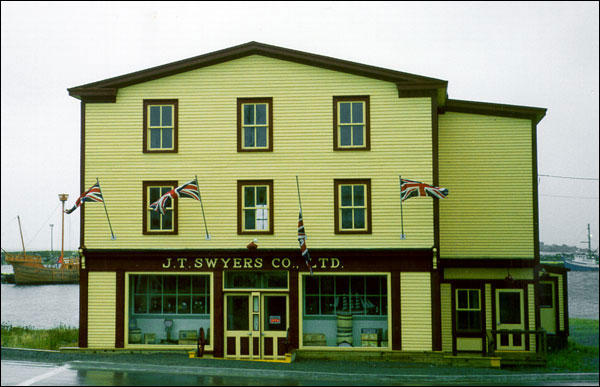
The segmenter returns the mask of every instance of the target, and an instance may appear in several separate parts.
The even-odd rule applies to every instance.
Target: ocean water
[[[46,329],[61,325],[79,327],[79,285],[75,284],[65,285],[45,285],[17,286],[13,284],[1,284],[1,323],[16,326],[30,326],[35,328]],[[581,272],[573,271],[568,273],[569,318],[599,319],[599,272]],[[12,272],[12,267],[2,265],[2,273]]]

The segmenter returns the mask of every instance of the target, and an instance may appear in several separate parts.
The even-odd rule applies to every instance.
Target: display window
[[[175,275],[131,274],[127,276],[129,292],[127,309],[128,313],[128,344],[161,345],[196,345],[201,327],[209,345],[210,343],[212,300],[212,274]]]
[[[390,278],[388,274],[353,275],[342,275],[302,275],[302,290],[301,294],[302,316],[302,346],[307,347],[316,346],[339,347],[388,347],[388,332],[390,324],[389,305]]]

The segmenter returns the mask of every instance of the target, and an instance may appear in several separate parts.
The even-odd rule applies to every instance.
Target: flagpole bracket
[[[405,240],[406,239],[406,235],[405,234],[401,234],[400,238],[401,240]]]
[[[211,240],[211,235],[207,234],[206,233],[205,239],[207,240]]]
[[[111,238],[111,240],[115,240],[118,238],[114,235],[112,235]]]

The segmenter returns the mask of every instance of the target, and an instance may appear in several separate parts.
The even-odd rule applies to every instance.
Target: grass
[[[570,335],[567,347],[559,350],[549,351],[546,372],[599,372],[599,320],[569,319]],[[15,327],[3,324],[1,328],[1,347],[25,348],[55,350],[63,347],[78,347],[78,329],[65,326],[60,326],[50,329],[36,329],[29,327]]]
[[[79,329],[61,325],[51,329],[36,329],[29,327],[14,327],[10,325],[1,324],[1,343],[2,347],[22,348],[52,350],[57,350],[62,347],[78,347],[78,335]]]

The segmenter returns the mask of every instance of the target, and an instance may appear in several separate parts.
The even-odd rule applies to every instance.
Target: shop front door
[[[275,294],[256,292],[248,292],[246,293],[233,293],[225,295],[225,356],[229,358],[244,359],[285,359],[285,351],[284,344],[289,323],[288,294]]]
[[[525,330],[524,306],[523,289],[496,289],[496,329],[501,330]],[[501,333],[496,336],[497,350],[503,350],[516,351],[525,350],[525,335],[521,333]]]

